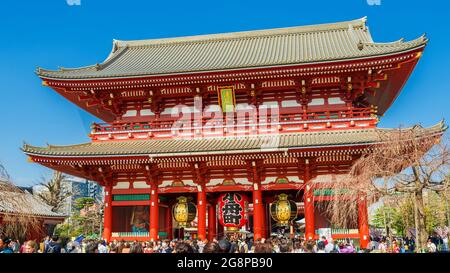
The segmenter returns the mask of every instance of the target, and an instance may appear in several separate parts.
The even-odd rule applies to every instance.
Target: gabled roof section
[[[238,137],[218,137],[191,139],[138,140],[124,141],[97,142],[66,146],[59,146],[37,147],[25,144],[23,150],[26,154],[31,155],[49,157],[99,157],[122,156],[134,156],[132,155],[159,157],[162,156],[173,156],[192,155],[197,154],[202,155],[228,153],[240,153],[262,151],[266,149],[278,150],[299,149],[303,148],[363,145],[376,143],[380,141],[380,133],[384,132],[398,130],[396,129],[384,129],[372,128],[370,129],[357,129],[326,131],[292,133],[275,135],[261,135]],[[428,128],[424,128],[421,133],[424,135],[439,135],[448,128],[443,121]]]
[[[37,74],[43,78],[64,79],[84,79],[117,78],[137,76],[170,75],[180,73],[201,72],[253,68],[259,68],[282,65],[290,65],[343,60],[369,57],[401,52],[425,45],[428,40],[423,36],[408,42],[401,40],[390,43],[374,43],[366,24],[366,17],[357,20],[326,24],[229,33],[170,38],[145,40],[124,41],[114,40],[112,52],[103,63],[75,69],[61,68],[55,71],[38,68]]]
[[[62,213],[51,211],[51,207],[46,204],[36,196],[25,190],[26,191],[18,190],[8,191],[4,190],[0,191],[0,213],[10,213],[34,216],[48,217],[63,218],[67,216]]]

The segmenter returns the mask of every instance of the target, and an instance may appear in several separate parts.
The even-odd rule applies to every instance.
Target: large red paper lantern
[[[245,225],[247,221],[247,211],[248,201],[246,196],[238,193],[230,192],[221,195],[218,200],[219,212],[219,223],[223,226],[227,228],[227,231],[237,231],[241,227]]]

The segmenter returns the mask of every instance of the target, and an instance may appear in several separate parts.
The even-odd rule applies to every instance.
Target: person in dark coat
[[[61,253],[61,244],[58,242],[59,238],[57,235],[54,235],[52,238],[52,239],[49,244],[45,247],[44,253]]]

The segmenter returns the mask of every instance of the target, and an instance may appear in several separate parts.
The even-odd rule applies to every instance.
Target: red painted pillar
[[[111,242],[112,224],[112,187],[111,185],[107,185],[104,189],[105,193],[105,197],[103,198],[105,199],[104,206],[104,220],[103,237],[107,242]]]
[[[206,196],[205,186],[203,185],[199,185],[198,188],[197,202],[198,216],[198,240],[202,240],[206,239]]]
[[[154,241],[158,239],[159,225],[159,218],[158,191],[158,187],[156,183],[155,182],[152,186],[151,194],[150,199],[150,241]]]
[[[309,164],[309,160],[307,158],[305,161],[305,173],[304,182],[306,183],[306,187],[304,195],[305,218],[305,234],[306,240],[313,240],[315,236],[314,212],[314,201],[313,188],[309,182],[310,178]]]
[[[360,247],[365,249],[368,246],[370,238],[369,229],[368,217],[367,204],[367,200],[365,196],[361,195],[359,199],[358,206],[358,224],[360,240]]]
[[[264,204],[261,205],[262,209],[262,228],[262,237],[264,238],[268,238],[267,231],[267,224],[266,205]]]
[[[261,239],[263,236],[263,211],[262,198],[262,194],[261,187],[259,183],[254,183],[253,186],[253,224],[254,240]]]
[[[208,240],[211,241],[217,236],[216,225],[217,220],[216,215],[216,205],[215,203],[211,203],[208,208]]]
[[[166,222],[165,227],[166,225],[166,231],[168,235],[167,239],[172,240],[173,238],[173,234],[172,217],[172,211],[170,206],[169,205],[166,209]]]
[[[315,234],[314,213],[314,208],[313,191],[311,186],[307,184],[306,188],[304,200],[305,208],[305,230],[306,240],[310,240],[314,239]]]
[[[272,232],[272,222],[271,217],[269,214],[268,228],[269,238]]]

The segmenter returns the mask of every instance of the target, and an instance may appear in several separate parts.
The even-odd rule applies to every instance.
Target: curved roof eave
[[[220,150],[202,150],[209,140],[202,139],[196,142],[198,149],[184,147],[180,141],[175,139],[167,140],[148,140],[116,142],[87,143],[65,146],[59,146],[37,147],[25,144],[21,150],[29,156],[38,156],[56,158],[116,157],[133,156],[175,156],[190,155],[197,152],[203,154],[251,152],[262,151],[249,137],[227,139],[222,145]],[[280,151],[296,149],[305,149],[321,147],[336,147],[362,145],[372,144],[377,142],[377,132],[383,132],[397,129],[385,129],[373,128],[371,129],[364,129],[340,131],[314,132],[305,132],[280,135],[280,146],[276,148],[276,151]],[[440,135],[449,128],[442,120],[436,124],[423,129],[423,135]],[[325,139],[316,143],[312,143],[308,140],[320,138],[322,134]],[[165,141],[165,147],[169,144],[170,148],[162,148],[158,145],[160,141]],[[246,141],[253,143],[244,149],[241,144]],[[327,137],[331,132],[336,134],[332,141]],[[146,148],[150,146],[156,148],[152,151]],[[216,141],[224,141],[218,137]],[[258,137],[259,139],[264,140],[264,137]],[[404,128],[401,130],[407,130],[411,128]]]
[[[127,41],[113,40],[113,45],[110,54],[102,63],[78,68],[61,68],[57,70],[50,70],[38,68],[36,72],[40,77],[51,79],[89,80],[132,77],[174,75],[182,73],[204,73],[225,70],[263,68],[273,66],[310,64],[325,62],[334,62],[371,57],[408,50],[412,47],[404,46],[410,44],[413,48],[416,43],[426,44],[427,39],[423,36],[409,42],[397,41],[390,43],[374,43],[366,23],[367,17],[354,20],[335,23],[262,30],[237,32],[181,37],[145,40],[135,40]],[[260,43],[272,43],[264,39],[268,37],[274,38],[281,37],[285,43],[292,43],[292,39],[304,41],[304,37],[299,40],[298,35],[302,36],[317,32],[321,35],[325,35],[322,39],[312,43],[316,38],[312,36],[306,36],[306,40],[311,39],[310,43],[296,45],[304,50],[309,46],[319,47],[314,52],[323,47],[322,43],[325,41],[329,44],[327,48],[341,46],[346,50],[345,54],[331,56],[326,50],[317,56],[298,56],[285,59],[279,55],[267,56],[267,60],[230,64],[225,67],[217,63],[213,64],[207,62],[196,67],[189,66],[181,67],[166,62],[165,67],[153,67],[154,58],[160,58],[159,54],[173,54],[179,51],[178,44],[207,43],[207,48],[213,52],[220,52],[220,47],[216,48],[215,43],[221,41],[242,43],[249,39],[258,39]],[[131,49],[140,49],[154,46],[166,48],[158,53],[151,51],[147,53],[143,52],[124,54]],[[362,49],[356,50],[359,44],[372,48],[386,48],[385,52],[379,50],[362,52]],[[134,62],[140,62],[145,58],[150,65],[135,68]],[[269,55],[283,49],[270,48],[271,52],[265,52]],[[120,58],[123,53],[128,59],[130,54],[136,56],[129,60]],[[340,38],[335,37],[335,31],[340,31]],[[192,60],[184,60],[183,63],[192,63]],[[109,66],[114,67],[105,71]],[[174,62],[179,63],[178,58]],[[296,35],[293,39],[291,35]],[[127,65],[131,67],[127,70]]]
[[[220,72],[244,70],[257,69],[266,69],[278,67],[304,66],[318,64],[335,63],[340,62],[362,60],[385,56],[387,57],[409,52],[424,47],[429,40],[425,38],[422,43],[419,44],[412,47],[386,54],[383,53],[370,55],[359,57],[352,57],[329,60],[324,60],[309,62],[267,65],[269,66],[236,67],[220,69],[206,70],[186,70],[168,73],[139,73],[117,74],[105,75],[100,77],[93,75],[83,77],[69,76],[64,77],[58,73],[54,74],[51,72],[61,72],[59,71],[46,70],[41,68],[35,73],[41,78],[50,80],[67,81],[77,81],[123,79],[131,78],[152,77],[175,76],[190,74],[196,74]],[[95,65],[90,65],[80,69],[72,69],[77,71],[91,69],[95,68]],[[367,46],[382,46],[390,44],[388,43],[381,44],[372,44]],[[421,39],[419,38],[413,41]],[[49,72],[51,73],[44,73]]]

